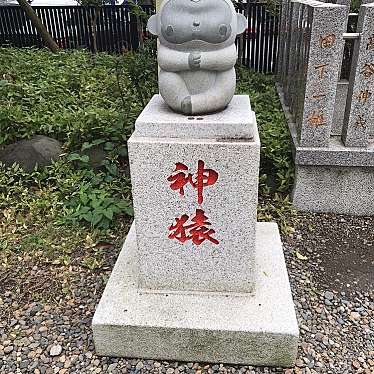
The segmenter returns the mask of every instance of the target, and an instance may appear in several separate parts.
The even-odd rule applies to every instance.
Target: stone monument
[[[224,109],[234,96],[236,81],[234,66],[237,58],[235,43],[236,36],[245,30],[247,23],[246,18],[241,14],[236,13],[231,0],[172,0],[162,2],[159,12],[151,17],[148,23],[148,28],[151,33],[157,35],[160,43],[158,51],[159,75],[159,85],[160,93],[165,101],[173,110],[186,114],[196,114],[213,112]]]
[[[236,14],[230,0],[164,0],[157,15],[149,20],[149,29],[160,37],[159,61],[160,65],[160,95],[155,95],[136,121],[134,133],[128,141],[135,219],[97,309],[93,321],[94,342],[98,355],[242,364],[288,366],[293,364],[297,353],[298,328],[277,224],[256,222],[260,144],[255,116],[247,96],[234,96],[235,80],[233,49],[236,33],[243,31],[244,19]]]
[[[374,182],[374,3],[361,5],[356,32],[347,32],[349,6],[310,0],[282,0],[280,44],[277,68],[277,87],[292,138],[293,153],[295,164],[295,179],[292,197],[293,204],[298,210],[316,212],[368,216],[374,215],[373,186]],[[341,67],[344,56],[345,46],[348,40],[354,41],[352,58],[349,64],[350,69],[349,80],[341,79]],[[344,61],[344,71],[348,61]]]

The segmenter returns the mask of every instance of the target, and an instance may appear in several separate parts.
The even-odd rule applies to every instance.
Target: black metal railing
[[[119,53],[125,50],[136,50],[139,45],[139,34],[137,17],[127,8],[123,6],[103,6],[97,11],[95,7],[70,6],[46,7],[32,7],[60,48],[66,49],[85,48],[93,51],[96,44],[98,51],[114,52]],[[8,45],[15,47],[43,47],[43,42],[37,31],[22,9],[18,6],[1,6],[0,11],[0,46]],[[144,5],[144,10],[149,14],[153,11],[151,7]],[[96,32],[93,30],[96,23]],[[93,41],[96,34],[96,43]]]
[[[258,72],[265,73],[270,73],[274,72],[277,54],[278,42],[278,17],[270,12],[267,8],[265,2],[250,2],[246,3],[240,3],[236,4],[237,11],[245,15],[248,21],[248,26],[243,35],[239,37],[237,42],[238,48],[238,57],[240,62],[244,65]]]
[[[95,7],[72,6],[42,6],[44,7],[32,7],[60,48],[67,49],[84,48],[94,51],[103,51],[113,53],[121,53],[127,50],[137,50],[140,44],[140,39],[151,37],[146,31],[144,24],[139,25],[139,19],[125,6],[104,6],[97,11]],[[273,73],[275,64],[278,44],[278,18],[267,10],[265,3],[259,2],[238,2],[236,5],[237,11],[245,15],[248,20],[248,26],[245,32],[237,40],[239,62],[251,69],[264,73]],[[43,47],[43,42],[37,31],[20,6],[0,6],[0,46],[27,47]],[[154,8],[150,6],[142,6],[143,10],[149,15],[154,13]],[[96,32],[93,28],[96,23]]]

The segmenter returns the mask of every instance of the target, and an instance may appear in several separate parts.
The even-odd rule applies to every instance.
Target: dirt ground
[[[111,243],[102,243],[102,265],[100,269],[90,270],[82,265],[85,254],[81,249],[72,254],[70,265],[54,265],[44,261],[40,256],[36,258],[26,252],[14,252],[3,258],[0,273],[0,374],[29,373],[33,374],[100,373],[165,373],[170,374],[191,373],[268,373],[303,374],[318,373],[327,374],[374,373],[374,249],[374,218],[341,216],[330,214],[298,214],[296,218],[292,216],[293,228],[288,235],[283,235],[284,250],[300,331],[299,351],[295,366],[289,369],[230,365],[215,363],[186,363],[135,359],[100,357],[96,356],[91,331],[92,318],[125,236],[125,232]]]

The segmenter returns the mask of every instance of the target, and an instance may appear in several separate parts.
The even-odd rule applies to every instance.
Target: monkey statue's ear
[[[154,35],[158,35],[158,18],[157,14],[155,14],[150,17],[147,24],[147,27],[150,33]]]
[[[243,33],[246,29],[248,27],[248,23],[246,17],[242,14],[237,13],[237,29],[236,33],[239,34]]]

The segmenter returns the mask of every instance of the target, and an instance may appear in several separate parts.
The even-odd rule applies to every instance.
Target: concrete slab
[[[277,225],[272,223],[258,223],[256,260],[257,264],[257,286],[255,295],[200,292],[201,293],[146,293],[137,291],[137,250],[135,226],[132,226],[97,309],[93,321],[94,340],[97,354],[107,356],[132,357],[199,362],[224,362],[238,364],[291,366],[296,358],[298,339],[298,327]]]

